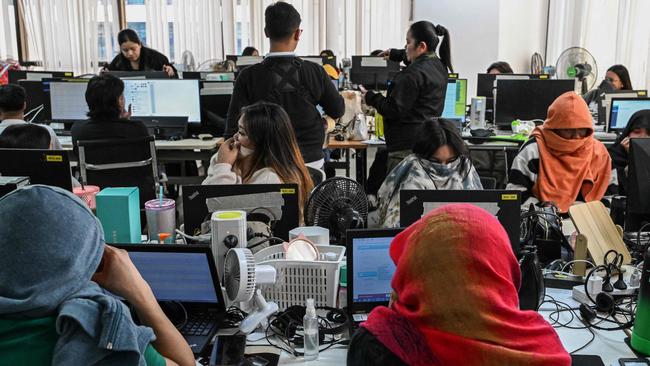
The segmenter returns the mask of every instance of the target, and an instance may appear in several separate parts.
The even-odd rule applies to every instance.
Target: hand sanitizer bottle
[[[306,302],[306,313],[303,320],[304,336],[304,360],[307,361],[318,360],[319,346],[318,321],[313,298],[309,298]]]

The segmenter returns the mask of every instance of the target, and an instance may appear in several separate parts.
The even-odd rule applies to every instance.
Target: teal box
[[[139,191],[137,187],[122,187],[120,188],[106,188],[100,191],[96,197],[96,214],[102,224],[106,243],[141,243],[141,231]]]

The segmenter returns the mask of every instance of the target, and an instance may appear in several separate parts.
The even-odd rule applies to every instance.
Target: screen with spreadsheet
[[[85,94],[88,82],[78,81],[63,82],[53,81],[49,83],[50,100],[52,120],[65,121],[80,120],[84,120],[88,119],[87,115],[88,111],[88,106],[85,99]]]
[[[144,279],[150,286],[155,296],[158,301],[172,301],[206,303],[219,303],[215,288],[215,283],[212,277],[206,253],[197,253],[133,251],[129,251],[129,257]]]
[[[188,123],[201,123],[200,99],[199,80],[183,79],[185,80],[167,79],[124,79],[125,88],[124,93],[126,106],[131,105],[133,117],[188,117]]]
[[[467,79],[449,79],[447,85],[444,107],[442,115],[443,118],[465,120],[465,115],[467,100]]]

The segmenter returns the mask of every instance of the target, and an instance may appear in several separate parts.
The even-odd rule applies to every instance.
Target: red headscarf
[[[390,307],[376,307],[362,325],[390,350],[406,363],[412,365],[570,365],[571,361],[554,330],[536,311],[519,311],[518,296],[521,274],[506,232],[494,216],[482,209],[468,204],[454,204],[438,208],[405,230],[392,241],[390,249],[391,258],[396,264],[396,271],[392,281],[394,300]]]
[[[558,207],[561,212],[567,212],[580,192],[587,202],[602,199],[608,187],[611,175],[611,158],[605,146],[591,136],[593,132],[592,118],[587,106],[583,99],[574,92],[567,92],[558,97],[549,107],[547,119],[542,127],[537,127],[531,135],[536,139],[540,156],[540,167],[538,177],[533,187],[533,192],[540,201],[553,201]],[[590,129],[590,135],[585,138],[566,140],[551,130],[555,129],[578,129],[580,128]]]

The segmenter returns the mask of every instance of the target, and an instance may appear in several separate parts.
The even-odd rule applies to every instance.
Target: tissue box
[[[139,203],[139,191],[137,187],[121,187],[119,188],[105,188],[96,195],[96,214],[102,224],[106,243],[141,243],[141,227]]]

